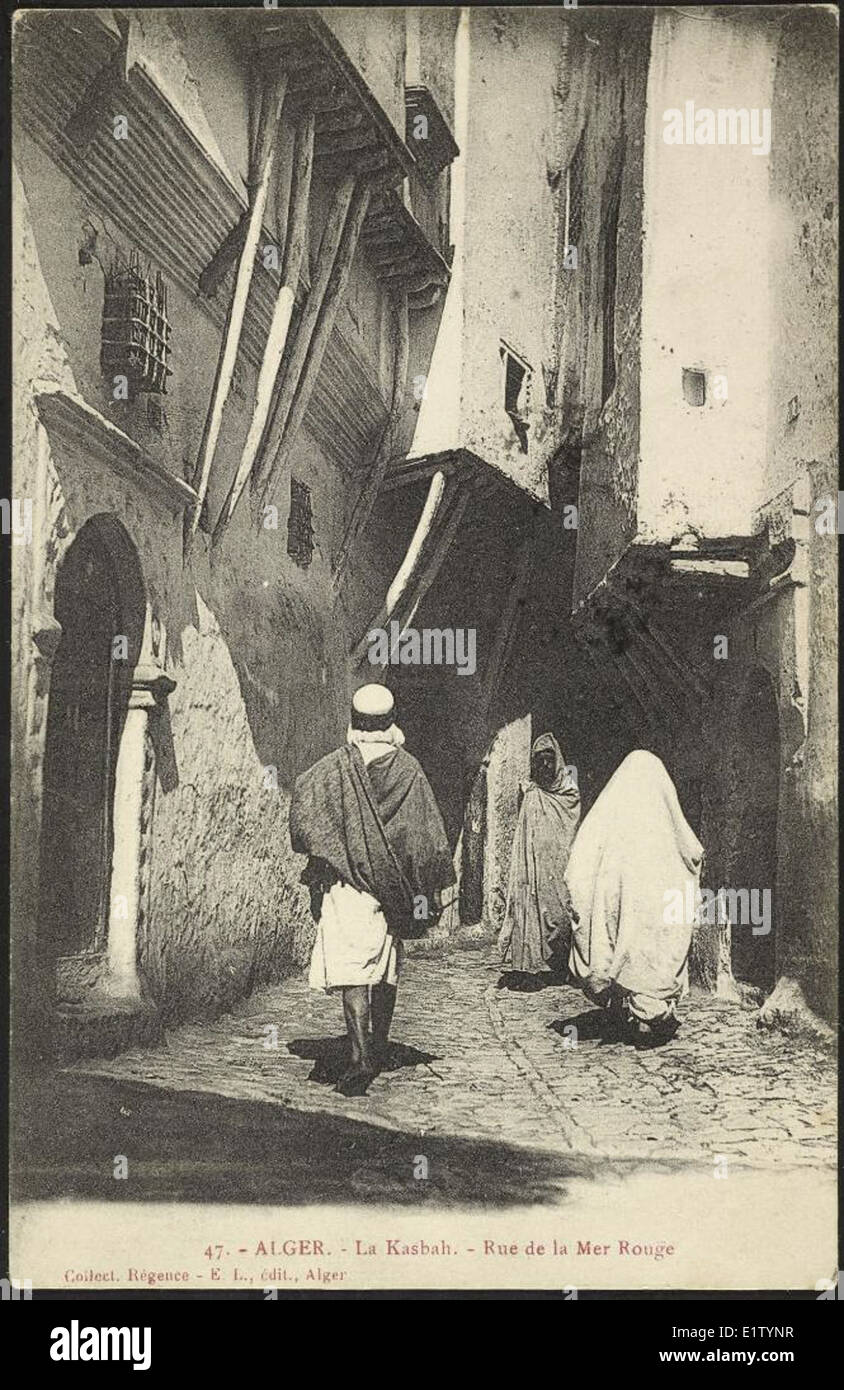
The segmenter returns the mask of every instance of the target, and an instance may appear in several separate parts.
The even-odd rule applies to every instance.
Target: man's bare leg
[[[362,1094],[376,1073],[372,1052],[372,1042],[369,1031],[370,1017],[369,988],[365,986],[351,986],[343,989],[343,1002],[345,1019],[351,1046],[351,1066],[337,1084],[337,1089],[346,1094]]]
[[[371,995],[372,1038],[376,1063],[383,1063],[387,1053],[389,1033],[396,1001],[397,987],[383,981],[372,987]]]

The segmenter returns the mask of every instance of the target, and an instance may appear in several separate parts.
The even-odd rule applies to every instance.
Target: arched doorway
[[[765,669],[757,668],[750,674],[739,709],[732,766],[733,788],[738,812],[733,821],[734,837],[730,855],[730,887],[748,892],[748,903],[758,922],[733,924],[731,932],[731,962],[734,978],[769,992],[775,981],[777,919],[776,914],[777,832],[781,749],[779,715],[773,680]],[[763,930],[767,923],[758,921],[768,903],[770,931]]]
[[[54,609],[62,634],[53,664],[47,722],[43,792],[41,874],[41,928],[48,958],[89,958],[92,965],[105,948],[108,925],[110,874],[112,857],[114,785],[118,746],[126,715],[133,674],[143,639],[145,601],[139,565],[129,537],[115,517],[95,517],[83,526],[65,554],[56,578]]]

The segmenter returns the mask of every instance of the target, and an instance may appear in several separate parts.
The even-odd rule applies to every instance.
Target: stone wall
[[[186,563],[183,558],[183,511],[177,497],[163,500],[141,466],[133,478],[108,453],[113,426],[172,478],[191,480],[216,367],[227,286],[213,303],[190,291],[147,251],[145,220],[127,228],[49,156],[41,139],[22,127],[16,134],[15,416],[17,425],[14,494],[35,500],[33,545],[15,547],[15,672],[14,969],[17,1028],[21,1045],[47,1047],[55,970],[44,954],[39,911],[38,854],[50,652],[57,642],[51,600],[60,559],[90,517],[116,518],[140,562],[148,614],[160,635],[161,664],[176,684],[154,727],[155,804],[146,844],[149,910],[137,939],[144,990],[167,1022],[219,1012],[263,981],[275,979],[305,961],[313,929],[286,825],[294,776],[343,738],[353,677],[346,655],[398,555],[388,517],[377,515],[352,554],[348,593],[335,605],[330,573],[371,454],[343,455],[332,435],[330,411],[347,410],[343,428],[366,439],[385,418],[392,379],[395,323],[384,311],[385,294],[360,256],[318,388],[325,403],[307,419],[291,455],[291,474],[310,489],[315,537],[313,560],[304,569],[287,553],[288,482],[279,489],[274,520],[245,494],[222,543],[214,548],[200,531]],[[146,398],[116,400],[99,367],[104,270],[137,247],[168,282],[172,328],[171,376],[160,419],[148,413]],[[207,127],[214,160],[236,176],[245,174],[243,89],[222,62],[208,62],[207,34],[188,13],[166,32],[143,19],[149,68],[185,105],[196,133]],[[256,383],[254,296],[233,394],[225,412],[209,499],[215,511],[238,463]],[[68,433],[40,399],[58,391],[91,423]],[[327,199],[318,185],[315,194],[317,237]],[[360,383],[349,396],[349,371]]]

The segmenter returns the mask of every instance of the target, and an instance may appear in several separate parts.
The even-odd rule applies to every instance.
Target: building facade
[[[342,736],[352,684],[344,588],[378,573],[384,540],[368,522],[410,370],[422,371],[449,274],[447,233],[453,40],[447,18],[417,25],[409,48],[404,12],[387,13],[371,35],[340,13],[277,14],[260,8],[246,12],[59,12],[18,15],[15,27],[15,496],[31,500],[32,543],[15,547],[14,829],[16,1038],[31,1050],[90,1051],[156,1036],[166,1022],[216,1011],[305,958],[311,925],[287,834],[287,802],[293,777]],[[427,158],[418,159],[406,140],[421,113]]]
[[[775,889],[774,931],[759,947],[729,928],[696,934],[695,980],[706,989],[796,999],[830,1017],[835,916],[835,543],[813,526],[813,507],[834,485],[834,161],[830,144],[805,138],[809,120],[829,124],[836,91],[827,13],[506,9],[260,10],[26,13],[14,25],[15,498],[31,500],[32,544],[14,544],[13,967],[16,1041],[35,1054],[112,1050],[185,1019],[211,1014],[305,962],[313,930],[286,828],[293,777],[343,737],[352,688],[380,675],[396,689],[407,739],[429,772],[454,845],[459,884],[439,932],[483,938],[502,920],[510,840],[532,735],[553,728],[589,803],[630,748],[651,745],[667,759],[717,885]],[[475,632],[475,668],[372,662],[368,633],[393,624]],[[771,112],[771,146],[666,144],[664,112],[687,105]],[[689,167],[697,158],[699,198],[689,197]]]

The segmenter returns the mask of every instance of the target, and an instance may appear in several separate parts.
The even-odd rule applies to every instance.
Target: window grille
[[[171,373],[167,365],[170,352],[170,327],[167,315],[167,288],[160,272],[141,274],[138,253],[133,251],[128,265],[116,265],[106,274],[101,347],[101,370],[106,377],[122,375],[127,378],[131,398],[140,392],[166,393],[166,379]]]

